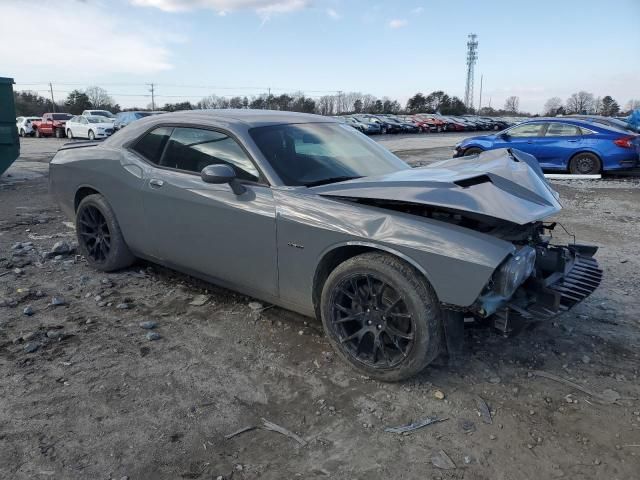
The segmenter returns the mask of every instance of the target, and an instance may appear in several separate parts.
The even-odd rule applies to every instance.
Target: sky
[[[51,81],[57,101],[73,89],[94,85],[104,86],[122,107],[146,106],[150,101],[148,84],[154,83],[157,103],[197,100],[209,94],[250,96],[270,91],[275,94],[300,90],[313,97],[343,91],[357,91],[399,100],[403,105],[413,93],[440,90],[463,98],[465,86],[467,34],[478,34],[478,61],[476,67],[474,105],[478,106],[481,74],[483,78],[482,106],[502,107],[507,96],[519,96],[521,110],[539,114],[548,98],[557,96],[563,99],[582,89],[599,96],[612,95],[623,107],[629,100],[640,98],[640,0],[541,0],[522,2],[495,0],[394,0],[58,0],[35,3],[31,0],[0,0],[0,76],[15,78],[17,90],[35,89],[44,95]]]

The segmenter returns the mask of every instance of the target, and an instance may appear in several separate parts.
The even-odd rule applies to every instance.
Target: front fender
[[[497,267],[514,249],[513,244],[482,233],[440,221],[370,206],[293,191],[275,191],[274,196],[277,205],[278,255],[280,291],[284,299],[299,304],[312,305],[314,277],[318,266],[329,252],[346,245],[360,245],[388,252],[402,258],[422,272],[431,284],[441,302],[462,307],[470,306],[477,298]]]

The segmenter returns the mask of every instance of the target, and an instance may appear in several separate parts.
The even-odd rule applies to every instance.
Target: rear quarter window
[[[142,136],[134,145],[132,149],[150,162],[155,164],[159,164],[164,148],[171,134],[173,129],[169,127],[159,127]]]

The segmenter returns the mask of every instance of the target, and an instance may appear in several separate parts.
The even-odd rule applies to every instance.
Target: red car
[[[32,126],[35,131],[35,136],[39,138],[45,136],[54,136],[57,138],[61,138],[65,137],[65,129],[66,121],[72,118],[72,115],[67,113],[46,113],[42,116],[42,120],[37,120],[32,122]]]

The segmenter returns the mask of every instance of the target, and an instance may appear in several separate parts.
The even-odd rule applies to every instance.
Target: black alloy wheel
[[[94,206],[86,206],[82,211],[78,219],[78,234],[83,243],[90,258],[97,263],[102,263],[106,261],[111,250],[111,234],[106,219],[100,210]]]
[[[342,280],[333,293],[331,298],[332,312],[329,325],[344,347],[354,359],[371,368],[392,368],[407,358],[413,346],[415,328],[413,319],[402,296],[390,285],[373,274],[356,274]]]

